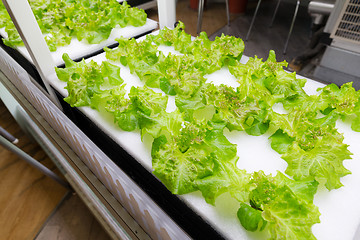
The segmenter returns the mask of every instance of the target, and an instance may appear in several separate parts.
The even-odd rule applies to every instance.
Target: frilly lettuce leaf
[[[83,106],[94,106],[98,104],[92,102],[92,98],[96,95],[101,94],[102,92],[101,86],[105,84],[109,86],[115,86],[123,83],[123,81],[120,76],[120,68],[107,62],[104,62],[100,65],[93,61],[86,63],[84,59],[80,62],[75,62],[71,60],[68,54],[64,54],[63,57],[65,64],[66,68],[56,68],[55,70],[57,75],[60,80],[67,82],[67,86],[65,87],[68,91],[69,95],[64,100],[72,106],[78,107]]]
[[[120,75],[120,68],[117,66],[110,63],[106,61],[103,61],[101,65],[101,74],[103,75],[105,82],[108,82],[110,86],[114,86],[121,85],[123,82],[123,80]]]
[[[313,148],[317,141],[323,137],[328,135],[337,134],[335,127],[336,120],[338,119],[338,115],[335,113],[333,113],[323,117],[317,117],[317,115],[311,112],[309,113],[305,111],[300,110],[296,111],[293,111],[288,114],[280,114],[269,110],[269,118],[271,122],[276,128],[280,129],[291,138],[295,138],[303,150],[309,150]]]
[[[98,64],[92,61],[87,65],[84,60],[79,63],[74,64],[73,67],[68,68],[64,69],[57,69],[57,72],[59,79],[68,82],[66,88],[69,94],[64,100],[74,107],[87,106],[91,106],[91,99],[93,95],[101,92],[100,86],[103,84],[104,80],[102,77],[100,67]],[[60,79],[61,77],[68,77],[67,78]]]
[[[228,36],[223,34],[219,37],[216,37],[214,41],[210,41],[206,33],[202,31],[199,36],[192,41],[188,46],[187,51],[182,52],[187,54],[187,56],[194,60],[194,64],[196,68],[197,68],[205,74],[210,74],[220,69],[224,66],[229,65],[233,65],[241,59],[244,48],[244,44],[242,40],[233,36]]]
[[[305,81],[296,78],[296,74],[295,72],[291,73],[288,73],[282,70],[276,70],[274,73],[274,77],[269,77],[264,80],[264,85],[278,101],[281,100],[285,100],[289,98],[293,98],[297,95],[306,95],[306,94],[302,88],[304,87]]]
[[[356,113],[356,115],[353,119],[352,121],[351,128],[353,131],[360,132],[360,113]]]
[[[340,178],[350,173],[343,165],[343,160],[350,159],[351,154],[348,150],[347,145],[343,143],[343,136],[335,129],[335,125],[338,115],[335,111],[327,115],[319,118],[314,114],[298,110],[299,111],[293,111],[286,115],[271,112],[271,123],[280,128],[270,137],[273,149],[282,154],[282,158],[289,164],[285,172],[296,180],[301,180],[309,178],[314,178],[320,182],[325,182],[325,185],[329,190],[341,187]]]
[[[182,126],[179,132],[173,132],[171,133],[173,136],[177,144],[180,151],[182,152],[186,152],[192,145],[197,144],[199,145],[204,143],[205,135],[206,137],[207,132],[212,130],[212,128],[207,122],[203,121],[194,122],[184,121]]]
[[[222,170],[220,165],[226,164],[234,166],[234,159],[237,159],[236,154],[236,146],[228,141],[223,134],[224,125],[215,124],[210,122],[203,122],[195,123],[185,122],[182,128],[178,131],[169,133],[168,137],[162,136],[154,140],[152,151],[154,174],[174,193],[184,193],[193,191],[200,189],[204,195],[208,195],[207,200],[213,201],[220,192],[210,192],[214,189],[210,189],[204,190],[203,185],[204,181],[210,181],[214,182],[217,174]],[[241,187],[237,185],[240,181],[233,183],[232,187],[240,190]],[[224,171],[233,172],[242,172],[237,169],[230,170],[225,167]],[[232,180],[237,176],[231,176]],[[235,194],[241,195],[237,191]],[[218,190],[221,186],[217,185]]]
[[[288,64],[285,62],[276,62],[275,54],[273,50],[270,50],[268,59],[265,61],[256,57],[250,58],[246,64],[240,63],[238,62],[232,66],[229,67],[230,72],[237,78],[240,85],[239,87],[239,91],[244,99],[250,97],[260,100],[266,101],[271,106],[276,102],[287,101],[302,98],[307,96],[303,89],[305,82],[303,79],[296,79],[295,73],[289,73],[284,71],[283,68]]]
[[[194,65],[192,61],[183,56],[178,56],[169,54],[160,65],[160,68],[164,70],[165,76],[168,80],[170,85],[172,86],[175,93],[181,97],[187,99],[193,97],[201,87],[205,80],[201,71],[197,69]]]
[[[181,152],[174,141],[168,141],[164,135],[154,140],[152,153],[154,174],[161,180],[172,193],[177,194],[182,194],[191,192],[197,190],[197,186],[193,183],[196,179],[204,177],[212,173],[214,163],[215,155],[208,152],[206,148],[203,148],[203,145],[194,144],[185,152]]]
[[[311,180],[303,179],[305,180],[296,181],[289,178],[285,175],[282,173],[278,171],[276,176],[274,178],[277,184],[283,186],[283,185],[287,185],[296,196],[301,199],[309,203],[313,203],[314,197],[317,191],[317,190],[319,183],[315,180],[309,179]]]
[[[141,131],[142,136],[147,133],[151,135],[153,138],[157,138],[163,134],[171,134],[171,135],[179,133],[183,123],[183,117],[182,113],[177,110],[170,113],[168,113],[163,110],[155,113],[151,113],[150,115],[145,114],[142,112],[138,112],[138,118],[139,124]]]
[[[218,157],[224,161],[228,161],[233,159],[237,157],[237,150],[236,145],[231,143],[224,135],[224,132],[225,124],[221,123],[216,123],[208,122],[209,128],[210,128],[206,133],[204,139],[205,144],[211,148]]]
[[[272,77],[272,72],[266,69],[266,76],[263,68],[264,64],[261,59],[256,58],[250,58],[246,64],[241,63],[239,62],[233,65],[234,66],[229,66],[229,70],[231,74],[235,76],[239,84],[238,91],[242,100],[246,100],[248,97],[257,100],[265,99],[269,102],[271,102],[271,94],[267,88],[265,87],[263,82],[266,77]]]
[[[160,30],[158,34],[157,35],[152,37],[152,40],[155,44],[160,45],[164,45],[169,46],[173,45],[175,49],[175,50],[179,50],[178,45],[181,45],[186,42],[187,44],[191,44],[192,40],[190,35],[185,32],[185,26],[183,22],[179,21],[177,25],[174,29],[170,29],[166,27]]]
[[[350,159],[351,152],[346,148],[349,146],[339,141],[341,137],[336,138],[331,136],[325,136],[316,142],[315,146],[311,150],[305,151],[295,142],[291,145],[286,153],[281,157],[289,164],[285,172],[296,180],[301,180],[313,177],[320,182],[325,182],[325,185],[329,190],[338,188],[344,185],[339,181],[342,176],[352,173],[343,166],[343,160]]]
[[[327,102],[330,108],[331,108],[338,113],[342,115],[350,115],[354,113],[359,110],[359,99],[360,95],[352,86],[351,81],[341,86],[340,88],[334,84],[327,85],[321,89],[318,89],[318,91],[321,91],[319,98]]]
[[[262,217],[268,222],[268,228],[272,239],[316,239],[311,230],[311,227],[315,224],[320,222],[319,218],[320,214],[317,207],[315,205],[308,203],[302,201],[294,195],[290,189],[286,187],[282,187],[277,190],[278,197],[264,206]]]
[[[258,210],[262,211],[262,219],[267,222],[267,227],[270,233],[272,239],[315,239],[314,235],[312,234],[311,227],[315,224],[320,222],[319,218],[320,214],[317,207],[313,203],[313,196],[317,189],[317,183],[314,181],[295,181],[288,178],[284,175],[279,173],[274,177],[266,175],[262,171],[254,173],[251,183],[255,185],[254,189],[250,192],[250,206]]]
[[[237,91],[232,88],[225,85],[216,86],[212,84],[207,84],[206,88],[204,88],[204,94],[206,101],[206,105],[213,105],[215,109],[215,113],[213,117],[212,121],[217,122],[225,122],[227,127],[230,131],[235,130],[241,131],[244,130],[249,130],[248,133],[254,135],[260,135],[264,133],[268,129],[267,120],[267,105],[258,102],[248,97],[245,101],[241,96],[241,92]],[[253,127],[259,127],[259,124],[262,124],[261,129],[250,129]]]
[[[170,133],[176,142],[180,151],[185,152],[192,146],[197,145],[204,145],[204,147],[208,148],[209,152],[213,152],[217,157],[223,161],[231,161],[236,158],[237,150],[236,145],[229,142],[228,139],[224,136],[224,132],[225,124],[220,123],[216,123],[209,121],[204,120],[198,121],[194,120],[191,122],[184,121],[180,130],[170,132]]]
[[[351,116],[352,123],[351,128],[355,131],[360,131],[360,93],[353,88],[351,82],[343,84],[340,88],[334,84],[328,85],[321,89],[317,90],[321,92],[319,96],[319,101],[324,101],[327,105],[327,109],[324,110],[324,114],[328,114],[330,112],[335,112],[339,114],[343,118]]]
[[[191,119],[193,118],[193,113],[197,110],[202,109],[206,107],[206,100],[204,96],[202,91],[199,90],[199,91],[194,94],[191,98],[185,98],[178,96],[175,97],[175,103],[178,108],[181,112],[185,113],[188,118]]]
[[[218,35],[213,42],[211,48],[213,52],[212,51],[212,56],[221,56],[220,61],[221,62],[225,65],[231,65],[235,62],[233,60],[239,61],[241,58],[245,47],[243,42],[242,39],[222,34],[219,38]]]
[[[215,166],[214,167],[213,172],[210,176],[200,179],[195,183],[201,192],[207,203],[215,205],[215,201],[217,197],[226,192],[229,192],[231,196],[238,200],[239,202],[243,202],[248,201],[249,197],[250,190],[252,187],[252,185],[248,183],[250,182],[251,174],[248,174],[245,170],[241,170],[236,167],[237,158],[234,158],[229,161],[220,161],[216,159],[214,162]]]
[[[129,39],[122,37],[120,37],[115,40],[119,43],[119,44],[117,48],[109,49],[111,48],[105,47],[104,46],[104,50],[106,54],[106,58],[109,60],[120,62],[125,66],[127,65],[126,57],[131,54],[133,50],[137,47],[137,42],[134,38]]]
[[[135,27],[139,27],[145,24],[147,17],[147,15],[143,9],[136,8],[134,7],[130,7],[129,4],[127,8],[125,8],[125,18],[127,22],[127,25],[130,25]],[[126,2],[124,2],[123,4],[125,7]]]
[[[199,189],[207,202],[214,205],[217,197],[223,193],[228,192],[236,199],[239,201],[243,201],[248,199],[249,189],[251,187],[248,183],[250,179],[250,175],[246,173],[246,171],[238,169],[236,166],[237,158],[238,160],[236,145],[229,142],[223,133],[226,124],[222,124],[209,122],[206,125],[202,123],[196,127],[188,127],[188,130],[182,131],[182,135],[188,141],[180,141],[186,144],[182,146],[194,146],[201,145],[206,146],[208,152],[214,155],[215,157],[212,162],[212,173],[205,177],[199,178],[195,182],[197,189]]]
[[[93,97],[92,101],[96,108],[99,109],[102,107],[108,112],[113,114],[114,118],[114,122],[124,131],[132,131],[139,128],[139,125],[137,109],[135,107],[128,98],[125,97],[127,91],[124,89],[125,85],[121,85],[111,89],[103,91],[101,94],[97,94]]]
[[[167,96],[160,93],[156,93],[151,89],[145,86],[143,87],[137,87],[139,88],[132,87],[129,94],[129,98],[130,98],[133,105],[141,112],[147,115],[149,115],[161,112],[162,110],[166,109],[168,98]]]
[[[132,87],[130,91],[129,96],[132,106],[137,113],[137,117],[139,126],[142,131],[143,136],[146,132],[150,134],[155,138],[159,136],[163,127],[168,126],[172,123],[178,122],[178,125],[181,124],[181,116],[178,114],[167,114],[165,111],[167,105],[168,97],[160,93],[156,93],[151,89],[146,86],[139,88]]]

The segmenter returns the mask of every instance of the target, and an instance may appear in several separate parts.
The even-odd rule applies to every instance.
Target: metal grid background
[[[360,45],[360,0],[344,0],[346,1],[343,8],[341,13],[338,19],[334,29],[331,35],[332,38],[338,40],[343,40],[352,42]]]

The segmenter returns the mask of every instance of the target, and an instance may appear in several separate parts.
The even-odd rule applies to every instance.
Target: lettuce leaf
[[[147,115],[142,112],[137,112],[138,116],[139,126],[141,130],[141,136],[143,136],[147,133],[151,135],[153,138],[157,138],[163,134],[169,134],[174,135],[180,132],[182,125],[184,120],[182,115],[179,111],[175,111],[168,113],[163,110],[159,111],[161,112],[153,113]]]
[[[114,65],[107,62],[104,62],[100,65],[93,61],[86,63],[84,59],[79,62],[75,62],[71,60],[68,54],[64,54],[63,59],[65,63],[65,68],[56,68],[55,70],[59,80],[67,82],[66,88],[69,94],[64,100],[72,106],[78,107],[83,106],[87,106],[96,107],[97,103],[93,102],[92,98],[96,95],[100,95],[103,91],[100,87],[105,85],[112,86],[121,85],[123,81],[120,76],[120,68]]]
[[[104,108],[108,112],[113,114],[114,121],[122,130],[127,131],[132,131],[139,128],[139,125],[137,109],[135,107],[128,98],[125,97],[126,94],[125,85],[122,85],[106,90],[99,94],[95,95],[92,100],[93,104],[98,109]]]
[[[280,129],[279,129],[273,134],[268,138],[271,140],[271,145],[272,149],[281,154],[286,153],[293,142],[294,142],[295,138],[290,137],[289,135],[285,133]]]
[[[251,182],[255,187],[250,194],[250,206],[255,209],[262,211],[261,215],[264,221],[268,222],[267,227],[270,233],[272,239],[315,239],[315,238],[311,231],[311,227],[315,224],[320,222],[319,218],[320,214],[317,207],[313,203],[313,196],[317,189],[317,181],[295,181],[288,178],[279,172],[274,178],[270,175],[266,175],[261,171],[254,173]]]
[[[261,231],[266,227],[267,223],[268,222],[264,220],[262,216],[262,211],[257,209],[253,208],[247,204],[242,202],[240,205],[240,207],[237,212],[237,216],[241,224],[246,230],[254,232],[258,230]]]
[[[129,94],[129,98],[131,99],[132,103],[138,110],[139,111],[147,115],[157,113],[165,109],[166,109],[168,98],[167,96],[160,93],[156,93],[151,89],[145,86],[143,87],[132,87]]]
[[[215,156],[214,154],[209,154],[206,148],[202,145],[194,144],[184,153],[180,151],[175,141],[168,141],[164,135],[154,140],[152,153],[153,163],[153,172],[170,191],[175,194],[182,194],[191,192],[197,190],[197,186],[193,183],[196,179],[204,177],[212,173]]]
[[[343,161],[350,158],[351,153],[347,149],[348,145],[343,143],[343,136],[335,128],[335,123],[338,118],[338,114],[334,112],[320,118],[313,114],[298,110],[299,111],[293,111],[286,115],[271,112],[271,123],[280,128],[271,138],[273,149],[282,154],[282,158],[289,164],[285,172],[297,180],[301,180],[309,178],[314,178],[323,183],[329,190],[341,187],[340,178],[350,173],[343,165]]]
[[[241,131],[248,130],[248,133],[254,135],[261,135],[268,129],[267,120],[267,105],[258,102],[250,98],[243,99],[240,92],[236,91],[232,88],[225,85],[216,86],[212,84],[207,84],[203,91],[206,101],[206,105],[213,105],[215,109],[215,113],[213,117],[212,121],[217,122],[225,122],[227,127],[230,131],[235,130]],[[258,130],[254,128],[258,126]],[[262,124],[260,128],[259,124]]]
[[[103,84],[104,80],[101,75],[100,65],[99,67],[93,60],[87,65],[84,60],[81,62],[75,64],[73,68],[67,68],[68,71],[65,75],[65,72],[59,70],[56,72],[63,72],[59,76],[64,76],[68,75],[70,77],[64,80],[68,82],[66,88],[69,94],[64,100],[69,103],[73,107],[88,106],[92,105],[91,100],[94,94],[97,94],[101,92],[100,86]]]
[[[209,176],[198,180],[196,184],[198,188],[202,193],[203,196],[207,203],[215,205],[215,201],[217,197],[224,193],[228,192],[233,197],[240,202],[248,201],[251,187],[253,186],[250,183],[251,174],[248,174],[245,170],[241,170],[236,167],[237,158],[234,158],[227,161],[220,161],[216,159],[214,163],[213,173]]]
[[[328,85],[321,89],[318,89],[318,91],[321,91],[319,98],[328,103],[329,107],[338,113],[342,115],[350,115],[354,113],[359,110],[359,93],[352,87],[352,83],[350,82],[341,86],[340,88],[334,84]]]
[[[352,173],[343,166],[343,160],[350,159],[351,152],[347,149],[348,145],[340,143],[336,137],[326,136],[318,141],[313,149],[306,151],[300,148],[298,144],[294,142],[289,148],[288,151],[281,157],[289,164],[285,172],[289,175],[294,177],[295,180],[301,180],[313,177],[320,182],[325,182],[325,185],[329,190],[338,188],[344,185],[339,181],[342,176]]]
[[[234,165],[234,160],[237,159],[236,152],[236,146],[228,141],[223,134],[224,125],[207,122],[201,122],[195,123],[185,122],[180,131],[170,132],[168,137],[162,136],[154,140],[152,151],[154,174],[167,186],[169,190],[176,194],[181,194],[194,191],[200,189],[204,194],[210,197],[205,197],[207,201],[213,201],[221,192],[214,193],[213,190],[208,188],[208,184],[203,188],[203,183],[209,181],[213,181],[222,169],[221,165],[226,164]],[[239,187],[237,183],[241,183],[240,178],[236,183],[234,182],[232,188],[240,191],[240,193],[233,190],[234,194],[240,195],[243,191],[240,189],[243,184]],[[225,167],[224,171],[239,173],[242,172],[235,167],[231,170]],[[235,180],[236,176],[231,177]],[[216,187],[221,188],[218,184]]]
[[[268,222],[268,226],[272,239],[316,239],[311,230],[311,227],[315,224],[320,222],[319,218],[320,214],[316,206],[302,201],[294,195],[290,189],[286,187],[282,187],[277,190],[278,197],[274,200],[263,206],[263,218]]]
[[[155,138],[159,136],[163,127],[168,126],[167,122],[168,123],[174,122],[173,119],[177,120],[179,126],[181,123],[181,116],[175,115],[174,113],[170,115],[176,118],[171,118],[165,111],[167,105],[168,97],[160,93],[156,93],[151,89],[145,86],[143,87],[137,87],[139,88],[132,87],[130,91],[129,96],[132,106],[137,114],[137,118],[139,126],[142,132],[142,136],[146,133],[150,134]],[[180,120],[177,119],[180,117]]]
[[[353,88],[351,82],[343,84],[340,88],[334,84],[328,85],[321,89],[317,89],[321,92],[319,96],[320,101],[326,102],[327,106],[326,111],[322,112],[327,115],[329,112],[335,112],[339,114],[342,118],[351,117],[352,124],[351,127],[354,131],[360,131],[360,103],[359,99],[360,97],[360,93]]]

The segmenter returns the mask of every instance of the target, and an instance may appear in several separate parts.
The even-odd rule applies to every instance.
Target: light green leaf
[[[240,202],[247,202],[249,199],[249,193],[253,185],[249,184],[251,176],[245,170],[241,170],[236,167],[237,158],[235,158],[230,161],[222,161],[216,160],[214,169],[213,174],[207,177],[202,178],[197,181],[197,185],[207,203],[215,205],[215,199],[223,193],[228,192],[236,199]]]
[[[291,145],[286,153],[281,157],[289,164],[285,172],[296,180],[300,180],[307,179],[311,177],[315,178],[318,182],[325,182],[325,185],[329,190],[338,188],[342,186],[340,178],[351,173],[343,165],[343,161],[350,158],[351,154],[347,148],[348,146],[340,142],[335,138],[327,135],[317,142],[314,148],[308,151],[302,150],[296,142]]]
[[[170,141],[165,143],[163,139],[155,139],[154,144],[157,149],[152,151],[154,173],[171,192],[175,194],[185,194],[197,190],[197,186],[193,184],[197,179],[202,178],[212,173],[215,158],[214,154],[210,154],[199,145],[193,145],[184,153],[180,151],[174,141]],[[159,145],[158,140],[163,143]]]

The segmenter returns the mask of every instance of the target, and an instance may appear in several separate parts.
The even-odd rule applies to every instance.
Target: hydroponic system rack
[[[69,94],[64,88],[67,84],[59,80],[55,72],[55,66],[63,65],[62,54],[67,52],[74,61],[83,58],[100,63],[106,59],[102,48],[106,46],[113,47],[116,37],[136,38],[149,34],[157,27],[157,23],[147,18],[145,26],[120,28],[106,41],[100,44],[89,46],[77,41],[53,53],[49,51],[29,5],[26,0],[3,1],[25,45],[14,50],[4,45],[0,49],[0,97],[17,121],[32,134],[53,160],[71,185],[114,239],[263,239],[262,233],[251,233],[243,229],[235,215],[238,203],[233,201],[227,196],[221,196],[216,202],[216,206],[208,205],[198,192],[179,196],[171,194],[166,188],[152,173],[150,148],[138,133],[120,131],[113,122],[103,117],[96,111],[88,107],[71,108],[63,99]],[[358,186],[360,179],[360,149],[355,146],[360,140],[360,134],[352,132],[346,125],[336,125],[345,136],[346,144],[350,145],[353,160],[345,165],[353,173],[341,179],[344,187],[330,192],[322,191],[313,199],[321,213],[321,223],[313,226],[313,233],[319,239],[356,239],[360,236],[357,231],[360,221],[360,190]],[[240,167],[253,171],[260,170],[274,174],[278,171],[285,172],[286,164],[266,143],[268,135],[253,137],[238,136],[230,138],[231,142],[236,143],[242,159],[253,159]],[[158,4],[160,29],[166,27],[173,28],[176,20],[175,9],[175,1],[159,0]],[[206,77],[215,84],[236,82],[228,69],[224,68]],[[139,84],[139,79],[125,67],[120,66],[123,80],[129,84]],[[308,78],[305,89],[308,94],[316,94],[316,89],[325,86]],[[174,49],[162,46],[161,51],[175,53]],[[249,58],[243,55],[241,62],[246,63]]]

